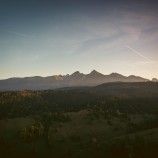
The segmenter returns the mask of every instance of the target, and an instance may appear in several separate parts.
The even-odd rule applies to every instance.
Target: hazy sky
[[[70,74],[78,70],[84,73],[88,73],[94,69],[104,74],[108,74],[113,72],[117,72],[126,75],[137,75],[151,79],[153,77],[158,77],[158,4],[151,0],[118,0],[114,1],[98,0],[77,0],[79,1],[64,0],[0,0],[0,79],[12,77],[35,76],[49,76],[57,74]]]

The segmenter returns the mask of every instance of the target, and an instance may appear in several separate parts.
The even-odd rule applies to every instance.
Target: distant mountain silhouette
[[[94,70],[88,74],[84,74],[77,71],[70,75],[57,75],[45,77],[36,76],[32,77],[18,78],[11,78],[3,80],[0,80],[0,90],[41,90],[54,89],[66,87],[87,86],[94,86],[105,83],[112,82],[145,82],[150,80],[141,77],[132,75],[127,77],[117,73],[112,73],[108,75],[104,75],[100,73],[95,70]]]

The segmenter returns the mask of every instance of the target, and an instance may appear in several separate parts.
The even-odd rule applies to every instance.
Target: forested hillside
[[[100,93],[83,89],[74,89],[70,90],[35,91],[0,92],[0,155],[4,157],[41,157],[39,158],[47,157],[49,158],[53,156],[58,158],[63,157],[84,157],[101,158],[105,157],[112,158],[118,157],[123,158],[141,158],[139,157],[148,158],[157,158],[158,136],[158,104],[157,106],[158,98],[153,96],[147,97],[135,97],[122,94],[118,95],[112,95],[108,96]]]

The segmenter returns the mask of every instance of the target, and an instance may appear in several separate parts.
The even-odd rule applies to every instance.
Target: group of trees
[[[59,123],[64,123],[70,121],[70,118],[68,114],[64,114],[59,112],[52,112],[54,113],[49,112],[48,113],[44,113],[40,115],[37,115],[33,117],[35,122],[36,123],[34,123],[27,127],[24,127],[20,132],[20,137],[24,140],[30,142],[36,141],[36,140],[40,139],[44,139],[47,145],[50,145],[51,139],[53,132],[57,130],[58,124]]]

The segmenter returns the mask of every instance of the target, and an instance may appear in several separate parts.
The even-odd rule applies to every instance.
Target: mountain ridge
[[[123,75],[115,72],[108,75],[105,75],[95,70],[93,70],[89,74],[85,74],[78,72],[80,71],[75,71],[74,73],[65,75],[56,75],[44,77],[38,76],[26,77],[20,78],[14,77],[16,78],[11,78],[0,80],[0,90],[43,90],[61,88],[65,87],[82,86],[96,86],[100,84],[111,82],[145,82],[149,81],[148,79],[140,77],[141,76],[133,76],[135,75],[125,76]]]

